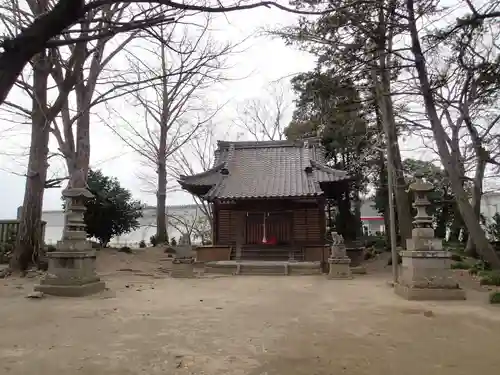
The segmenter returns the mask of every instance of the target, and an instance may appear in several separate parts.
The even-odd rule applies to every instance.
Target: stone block
[[[355,267],[351,267],[351,273],[354,275],[363,275],[367,274],[366,268],[363,266],[357,266]]]
[[[92,249],[92,245],[88,240],[87,242],[86,238],[83,240],[76,238],[78,239],[65,239],[57,242],[56,247],[57,250],[62,253],[70,251],[82,252],[87,251],[93,251]],[[86,236],[85,232],[84,235]]]
[[[412,229],[412,238],[419,238],[434,239],[434,229],[432,228],[418,228],[418,227]]]
[[[49,295],[66,296],[70,297],[75,296],[82,296],[102,292],[105,288],[105,283],[101,281],[95,271],[96,254],[95,251],[76,252],[72,251],[66,252],[59,251],[47,253],[48,263],[48,273],[40,282],[40,284],[35,286],[35,291],[39,291]]]
[[[398,284],[395,287],[395,292],[404,298],[414,300],[448,300],[465,299],[465,294],[453,277],[452,271],[450,268],[451,261],[449,252],[443,251],[401,251],[402,261],[401,270]]]
[[[171,277],[176,278],[191,278],[195,277],[194,270],[194,264],[192,261],[191,263],[185,262],[176,262],[175,259],[172,263],[171,274],[170,272]]]
[[[287,274],[292,276],[299,275],[322,275],[321,262],[288,262],[286,265],[288,269]]]
[[[422,288],[410,287],[405,285],[399,284],[395,284],[394,287],[395,293],[406,300],[425,301],[453,300],[466,300],[466,295],[463,289],[456,288],[452,289],[434,288]]]
[[[329,279],[351,279],[352,275],[350,267],[351,259],[347,258],[328,258],[329,267],[329,271],[327,277]]]
[[[442,244],[442,240],[438,239],[421,237],[415,237],[406,240],[407,246],[407,251],[442,251],[443,247]]]
[[[56,285],[46,284],[42,283],[34,287],[34,290],[49,295],[65,297],[79,297],[91,295],[104,291],[106,287],[104,281],[95,281],[97,282],[88,283],[80,285]]]

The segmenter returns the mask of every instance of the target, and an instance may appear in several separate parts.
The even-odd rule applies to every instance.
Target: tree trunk
[[[156,212],[157,230],[156,234],[158,243],[165,243],[167,238],[166,202],[167,178],[166,168],[167,150],[167,136],[169,128],[168,122],[170,118],[169,107],[169,89],[167,77],[169,72],[166,60],[166,48],[164,44],[161,44],[161,71],[163,76],[162,81],[162,103],[160,131],[158,147],[157,164],[158,183],[157,190],[157,207]],[[163,36],[164,29],[161,27],[161,35]]]
[[[485,233],[475,215],[468,196],[463,188],[460,173],[460,167],[457,161],[450,154],[446,140],[446,133],[442,125],[437,112],[431,87],[420,42],[415,18],[414,5],[414,0],[407,0],[407,8],[409,23],[409,28],[412,44],[412,51],[415,58],[415,66],[420,84],[421,91],[424,101],[427,114],[442,163],[449,177],[452,189],[455,195],[460,212],[468,230],[469,234],[477,248],[478,251],[486,261],[490,262],[491,266],[496,269],[500,269],[500,260],[488,240]]]
[[[84,5],[84,0],[59,0],[52,10],[46,12],[37,17],[30,26],[22,30],[20,34],[11,39],[5,39],[1,44],[4,50],[0,55],[0,104],[2,104],[21,73],[28,62],[38,53],[43,52],[48,41],[59,34],[65,29],[73,24],[79,19],[82,14]]]
[[[387,160],[387,163],[392,163],[395,174],[395,197],[399,231],[403,248],[406,247],[406,239],[411,238],[412,224],[411,214],[408,197],[406,190],[406,184],[403,174],[401,155],[397,138],[396,123],[395,123],[392,100],[390,94],[390,83],[387,69],[385,69],[385,63],[383,58],[379,58],[380,64],[380,80],[374,76],[373,79],[374,83],[377,87],[377,101],[386,137],[386,141],[392,148],[393,160]]]
[[[31,143],[24,197],[20,224],[17,236],[16,247],[10,265],[14,271],[25,271],[33,260],[34,262],[42,246],[41,220],[44,190],[48,166],[47,162],[49,135],[49,125],[46,118],[47,110],[47,83],[49,72],[48,60],[44,51],[33,58],[33,81],[32,122]]]
[[[477,218],[478,222],[480,222],[481,208],[481,202],[483,187],[483,183],[486,166],[486,162],[480,153],[476,158],[477,160],[477,164],[474,179],[472,194],[472,202],[471,202],[475,217]],[[477,249],[473,241],[471,236],[469,236],[466,247],[465,251],[467,255],[473,257],[477,257],[478,255]]]
[[[79,181],[78,184],[83,184],[83,186],[72,186],[75,187],[84,188],[86,185],[88,174],[90,159],[90,111],[88,108],[88,103],[90,103],[93,93],[93,91],[89,89],[88,85],[86,86],[83,82],[83,71],[79,80],[82,85],[78,84],[75,87],[78,102],[77,107],[81,112],[76,121],[76,156],[75,161],[77,173],[81,173],[83,177],[83,181]]]
[[[157,239],[157,243],[161,244],[166,242],[167,233],[166,212],[166,186],[167,182],[166,165],[165,159],[163,156],[161,161],[159,159],[158,166],[158,176],[157,199],[157,215],[156,219],[157,229],[156,233]]]
[[[398,142],[396,125],[393,106],[392,97],[390,96],[391,90],[388,70],[384,66],[381,75],[382,92],[387,93],[382,99],[382,102],[385,107],[385,118],[384,120],[387,124],[387,141],[391,146],[393,150],[392,155],[394,156],[392,161],[393,165],[395,186],[394,188],[396,203],[396,207],[398,220],[399,232],[401,239],[401,246],[406,247],[406,239],[411,238],[412,232],[412,219],[409,201],[407,191],[407,185],[403,173],[402,159]]]
[[[436,220],[438,222],[436,223],[435,236],[438,238],[444,239],[446,238],[447,226],[450,213],[450,208],[449,204],[446,200],[446,192],[443,193],[444,201],[446,201],[442,203],[442,209]]]

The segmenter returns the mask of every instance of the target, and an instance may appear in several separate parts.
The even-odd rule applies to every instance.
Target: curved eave
[[[194,195],[201,197],[205,195],[212,189],[213,185],[206,185],[192,184],[186,183],[182,180],[178,180],[179,185],[180,184],[181,188],[185,190]]]
[[[341,170],[334,169],[327,166],[314,160],[310,160],[311,166],[313,167],[313,171],[317,176],[317,181],[320,183],[336,182],[341,181],[346,181],[352,179],[350,175],[346,172]]]
[[[223,162],[206,171],[196,174],[189,176],[183,175],[179,176],[178,182],[182,186],[184,185],[189,186],[212,186],[216,184],[220,180],[221,176],[220,171],[225,167],[226,163]]]

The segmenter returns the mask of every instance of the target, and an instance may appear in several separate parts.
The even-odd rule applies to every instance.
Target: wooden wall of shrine
[[[261,243],[264,232],[264,215],[266,215],[266,229],[267,239],[274,236],[278,243],[294,246],[315,245],[321,245],[325,243],[325,230],[326,222],[324,200],[312,200],[296,201],[289,199],[282,200],[250,200],[227,203],[216,203],[214,207],[215,237],[215,245],[240,245]]]

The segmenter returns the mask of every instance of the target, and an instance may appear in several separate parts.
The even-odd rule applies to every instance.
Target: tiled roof
[[[181,176],[179,181],[182,187],[189,191],[191,187],[207,186],[207,191],[202,196],[209,200],[217,198],[224,199],[286,197],[295,197],[318,196],[324,194],[319,183],[345,180],[349,178],[346,172],[332,169],[324,165],[324,151],[317,141],[306,140],[298,142],[282,141],[248,142],[227,142],[219,141],[215,161],[216,165],[208,171],[192,176]]]

